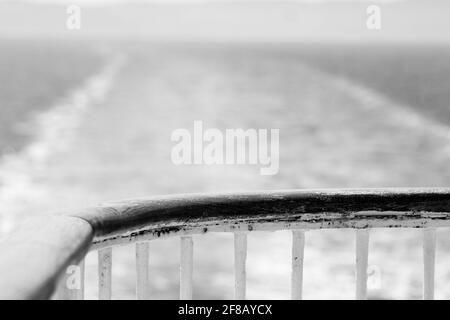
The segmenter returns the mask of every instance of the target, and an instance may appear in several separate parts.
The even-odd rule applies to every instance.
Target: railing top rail
[[[56,217],[33,218],[30,222],[18,227],[0,246],[0,299],[48,298],[53,290],[60,275],[69,264],[76,263],[84,256],[93,242],[95,248],[156,237],[167,235],[210,231],[264,230],[268,225],[278,229],[301,228],[358,228],[381,227],[419,227],[450,226],[450,189],[442,188],[434,189],[371,189],[349,190],[306,190],[266,191],[246,193],[211,194],[200,194],[165,196],[111,203]]]
[[[154,237],[195,229],[211,227],[221,231],[220,226],[229,226],[229,229],[238,228],[244,226],[256,229],[262,225],[282,225],[287,228],[293,224],[308,228],[354,228],[377,227],[424,227],[428,225],[444,226],[450,223],[450,189],[444,188],[426,189],[390,189],[302,190],[270,191],[214,194],[191,194],[154,197],[143,199],[115,202],[88,209],[71,215],[88,221],[93,227],[97,240],[112,238],[122,235],[131,236],[151,232]]]
[[[68,265],[75,264],[82,259],[87,252],[94,236],[93,229],[87,222],[77,218],[45,216],[29,219],[10,234],[5,240],[0,243],[0,300],[11,299],[48,299],[55,290],[60,276]]]

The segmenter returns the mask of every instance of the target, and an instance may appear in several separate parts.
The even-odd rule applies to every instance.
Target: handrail
[[[117,202],[55,217],[35,218],[18,228],[0,246],[0,298],[11,299],[49,298],[58,280],[68,265],[79,262],[90,248],[94,249],[166,236],[217,231],[243,231],[277,229],[345,228],[408,227],[421,228],[450,226],[450,189],[445,188],[429,189],[388,189],[267,191],[244,193],[175,195]]]
[[[333,228],[377,228],[450,226],[450,189],[444,188],[434,189],[390,189],[304,190],[272,191],[213,194],[190,194],[154,197],[146,199],[131,200],[111,203],[92,208],[71,215],[88,221],[95,231],[94,249],[105,246],[132,242],[141,239],[148,240],[178,234],[187,234],[214,231],[237,231],[306,228],[310,229]]]
[[[87,252],[94,235],[92,227],[84,220],[71,217],[63,217],[45,216],[30,219],[19,227],[0,244],[0,300],[15,299],[46,299],[50,298],[62,273],[72,263],[76,263],[82,259]]]

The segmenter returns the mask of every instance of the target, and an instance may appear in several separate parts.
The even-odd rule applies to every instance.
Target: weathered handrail
[[[428,228],[450,226],[450,189],[375,189],[353,190],[312,190],[268,191],[245,193],[176,195],[112,203],[77,212],[54,217],[36,218],[14,231],[0,246],[0,299],[30,299],[50,297],[59,278],[69,264],[78,263],[89,249],[98,249],[120,244],[144,241],[159,237],[177,235],[181,236],[212,231],[244,231],[278,229],[349,228],[361,229],[383,227],[389,228],[398,227]],[[302,243],[302,235],[297,233],[294,244]],[[295,281],[302,281],[297,275]]]
[[[116,202],[90,209],[71,215],[88,221],[95,231],[94,248],[132,242],[142,239],[147,240],[177,234],[181,235],[211,231],[241,231],[275,229],[287,229],[356,228],[433,227],[450,226],[450,189],[366,189],[364,190],[315,190],[267,191],[243,193],[208,194],[192,194],[157,197],[147,199]]]

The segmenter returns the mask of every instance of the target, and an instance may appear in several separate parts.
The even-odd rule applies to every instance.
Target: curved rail
[[[168,236],[217,231],[241,231],[264,230],[341,228],[378,228],[412,227],[417,228],[450,226],[450,189],[367,189],[363,190],[316,190],[268,191],[244,193],[214,194],[192,194],[156,197],[146,199],[117,202],[96,207],[71,215],[88,221],[94,229],[95,237],[93,248],[103,247]]]
[[[173,235],[185,236],[190,234],[214,231],[250,231],[255,230],[333,228],[387,228],[402,227],[425,228],[450,226],[450,189],[375,189],[353,190],[311,190],[267,191],[247,193],[176,195],[112,203],[54,217],[35,218],[12,233],[0,246],[0,299],[24,299],[49,298],[55,288],[57,282],[67,266],[79,262],[89,249],[97,249]],[[302,239],[302,235],[297,233],[295,237],[298,246]],[[241,246],[246,244],[246,239],[236,241]],[[189,248],[189,240],[184,244]],[[109,259],[107,254],[102,258]]]

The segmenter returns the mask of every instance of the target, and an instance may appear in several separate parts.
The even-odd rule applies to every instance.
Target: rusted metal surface
[[[450,226],[450,189],[367,189],[361,190],[265,191],[261,192],[234,194],[210,194],[165,196],[146,199],[117,202],[100,206],[72,215],[84,219],[90,223],[94,229],[96,236],[94,248],[110,245],[125,244],[139,240],[148,240],[175,235],[185,235],[215,231],[243,231],[280,229],[361,228],[372,228],[381,227],[385,228],[408,227],[416,228]]]
[[[291,300],[302,300],[303,282],[303,274],[304,258],[305,236],[305,232],[302,230],[292,230],[292,262],[291,285]]]
[[[106,248],[98,251],[98,280],[99,300],[111,300],[112,292],[112,248]]]

